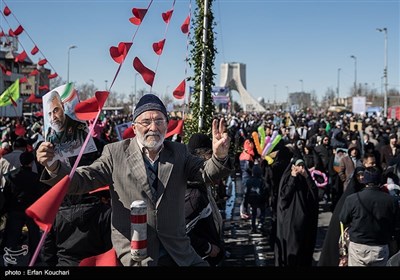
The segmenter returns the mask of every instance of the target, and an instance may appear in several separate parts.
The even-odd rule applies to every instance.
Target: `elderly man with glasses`
[[[118,258],[123,266],[205,266],[209,265],[193,250],[185,230],[185,193],[188,181],[202,181],[206,183],[210,183],[227,176],[231,173],[233,167],[228,155],[230,140],[226,132],[224,119],[219,120],[214,119],[212,125],[212,143],[213,155],[208,161],[192,155],[184,144],[164,140],[167,130],[168,116],[165,106],[157,96],[152,94],[146,94],[139,101],[134,112],[132,126],[136,136],[122,141],[106,145],[100,158],[90,165],[78,167],[71,181],[69,188],[69,193],[85,193],[108,184],[110,188],[112,211],[112,242]],[[132,202],[140,199],[147,204],[147,256],[139,260],[131,256],[131,233],[130,206]],[[69,172],[67,166],[57,161],[50,166],[47,164],[53,155],[53,145],[45,141],[38,149],[37,154],[38,161],[47,168],[42,175],[42,180],[49,185],[54,185]]]

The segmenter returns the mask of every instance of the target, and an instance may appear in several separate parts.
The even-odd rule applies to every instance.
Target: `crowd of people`
[[[132,116],[109,116],[95,124],[92,136],[98,151],[85,154],[71,180],[68,191],[41,252],[40,261],[49,266],[63,265],[76,266],[85,258],[105,252],[113,248],[120,265],[129,266],[218,266],[225,256],[222,222],[228,182],[234,181],[241,186],[244,197],[240,208],[241,218],[250,220],[253,233],[263,231],[274,249],[276,266],[311,266],[316,243],[320,205],[326,205],[332,216],[323,245],[318,266],[338,266],[344,263],[350,266],[374,266],[393,265],[400,249],[400,148],[398,141],[400,134],[400,122],[382,117],[325,113],[318,114],[277,112],[261,114],[255,113],[242,113],[214,116],[211,135],[197,134],[165,138],[168,122],[171,117],[161,100],[156,95],[146,94],[139,101]],[[0,125],[3,132],[0,164],[2,196],[1,212],[5,226],[2,236],[2,246],[16,251],[21,245],[21,232],[24,225],[28,228],[30,256],[38,243],[39,229],[25,214],[24,210],[46,191],[69,173],[77,157],[71,157],[66,161],[54,160],[54,144],[43,138],[43,120],[2,118]],[[147,206],[147,256],[142,259],[131,258],[130,204],[136,200],[143,200]],[[131,121],[135,137],[122,140],[117,138],[115,126]],[[273,139],[278,138],[267,154],[263,150],[263,139]],[[265,231],[267,214],[272,221],[270,230]],[[106,191],[93,192],[104,185],[108,187]],[[188,139],[187,146],[175,139]],[[64,123],[56,121],[61,131]],[[342,243],[345,234],[348,240]]]

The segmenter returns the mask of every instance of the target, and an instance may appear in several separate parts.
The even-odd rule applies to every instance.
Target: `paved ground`
[[[237,266],[244,267],[255,267],[274,266],[274,255],[273,250],[269,244],[268,239],[268,233],[270,221],[267,217],[266,224],[266,229],[257,233],[251,233],[251,220],[244,220],[240,218],[240,203],[243,199],[243,195],[240,190],[240,180],[237,180],[235,189],[227,202],[226,211],[226,218],[224,222],[224,232],[227,255],[221,266],[228,266],[233,267]],[[316,247],[315,247],[313,267],[317,265],[323,242],[332,213],[328,211],[329,207],[321,202],[320,209]]]

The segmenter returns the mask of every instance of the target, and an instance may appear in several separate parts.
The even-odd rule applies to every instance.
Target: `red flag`
[[[136,71],[140,73],[143,79],[148,85],[152,86],[154,81],[155,73],[151,70],[145,67],[142,63],[138,57],[135,57],[133,63],[133,67],[134,67]]]
[[[22,62],[27,58],[27,54],[25,50],[22,52],[17,56],[16,55],[15,62]]]
[[[122,137],[123,139],[132,138],[136,135],[135,134],[131,125],[130,127],[126,128],[123,133]]]
[[[39,86],[39,90],[43,90],[41,91],[47,90],[48,91],[49,90],[49,86],[47,85],[42,85],[44,86]]]
[[[114,46],[110,47],[110,54],[113,60],[119,64],[120,64],[123,62],[127,55],[131,46],[132,46],[132,43],[128,42],[120,42],[117,48]]]
[[[18,136],[24,136],[26,132],[26,130],[23,125],[22,125],[18,123],[17,125],[16,123],[15,130],[15,134]]]
[[[46,64],[48,62],[47,59],[43,58],[45,59],[40,60],[38,63],[38,65],[42,66]]]
[[[31,93],[28,99],[26,99],[26,102],[31,103],[42,103],[42,98],[37,98],[34,93]]]
[[[34,55],[37,53],[38,53],[39,49],[36,45],[35,45],[33,49],[31,50],[31,54]]]
[[[9,6],[5,6],[4,10],[3,11],[4,15],[7,16],[11,14],[11,10],[7,7]]]
[[[34,115],[37,117],[43,117],[43,112],[41,111],[37,111],[39,112],[35,112]]]
[[[21,78],[20,77],[20,81],[19,79],[20,84],[25,83],[29,82],[28,81],[27,77],[25,76]]]
[[[79,266],[119,266],[120,264],[118,259],[117,258],[115,250],[112,247],[110,250],[102,254],[90,257],[84,258],[84,259],[80,261]]]
[[[29,217],[33,218],[35,222],[43,231],[48,232],[51,228],[54,221],[60,205],[64,198],[67,192],[70,183],[70,179],[68,175],[67,175],[62,179],[48,191],[29,207],[25,212]]]
[[[189,30],[190,16],[187,16],[187,17],[181,27],[181,31],[185,34],[187,34]]]
[[[24,29],[20,24],[13,32],[14,35],[17,36],[21,34],[24,30]]]
[[[0,33],[0,37],[3,37],[5,34],[3,30],[1,30]]]
[[[14,31],[10,28],[8,32],[9,36],[14,37],[15,37]]]
[[[54,74],[49,74],[48,77],[50,79],[56,78],[58,75],[57,73],[52,73]]]
[[[173,92],[173,96],[177,99],[182,99],[184,98],[186,85],[185,78],[177,87]]]
[[[183,120],[179,120],[171,119],[170,121],[169,119],[168,126],[166,135],[166,139],[167,138],[174,135],[174,134],[178,134],[181,135],[183,131]]]
[[[134,8],[133,7],[132,12],[134,16],[129,19],[130,22],[135,25],[140,25],[144,18],[147,12],[147,9]]]
[[[173,10],[170,10],[164,13],[162,13],[162,17],[165,23],[169,23],[170,20],[172,16],[173,12]]]
[[[164,47],[165,41],[167,39],[164,39],[156,43],[153,43],[153,48],[154,52],[158,55],[161,55]]]
[[[97,115],[99,111],[101,111],[107,98],[110,92],[106,91],[98,91],[95,93],[95,97],[90,98],[77,104],[75,107],[75,114],[78,119],[83,120],[90,120],[94,119]]]
[[[36,69],[35,69],[29,73],[29,76],[35,76],[40,73],[39,72],[37,69]]]

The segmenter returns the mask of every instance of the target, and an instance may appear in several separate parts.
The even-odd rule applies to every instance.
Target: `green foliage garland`
[[[213,80],[215,75],[214,70],[215,54],[216,56],[217,51],[214,45],[214,33],[213,29],[215,25],[212,9],[212,4],[214,0],[209,0],[207,14],[208,18],[207,37],[207,42],[205,47],[206,57],[204,96],[204,106],[202,111],[200,111],[201,77],[202,64],[203,44],[203,28],[204,6],[204,0],[196,0],[197,4],[197,8],[194,12],[194,21],[192,25],[192,29],[194,32],[190,42],[191,50],[191,56],[189,59],[189,65],[194,68],[194,76],[187,79],[194,82],[193,92],[189,101],[192,118],[185,120],[185,134],[184,141],[187,142],[192,134],[199,132],[211,135],[212,124],[213,116],[215,109],[211,93],[214,82]],[[199,119],[201,116],[203,120],[203,127],[199,129]]]

